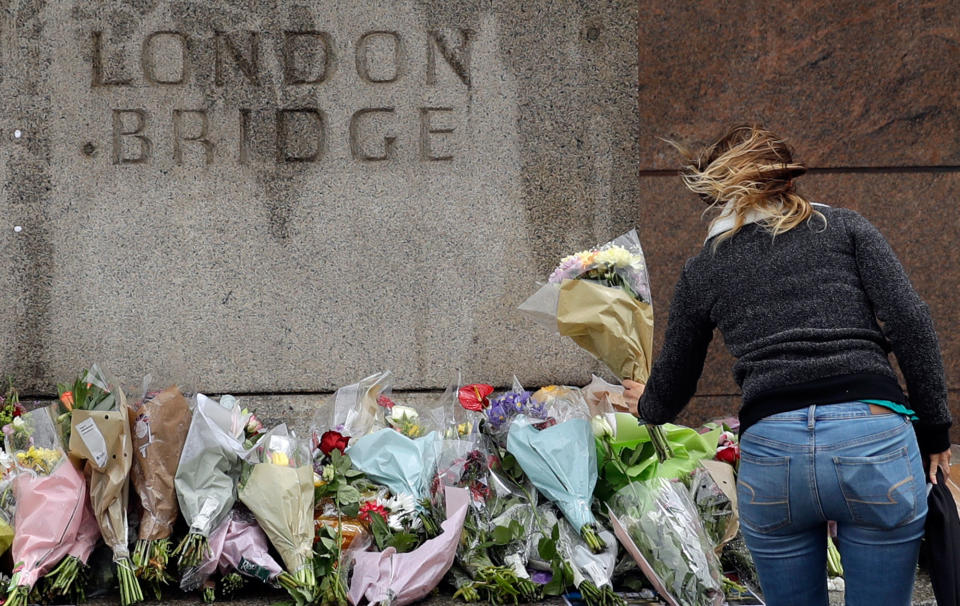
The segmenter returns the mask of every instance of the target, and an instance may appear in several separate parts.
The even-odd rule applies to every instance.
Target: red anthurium
[[[350,438],[332,430],[324,433],[321,437],[319,447],[322,452],[326,455],[328,455],[334,450],[339,450],[342,454],[348,445]]]
[[[479,412],[488,407],[489,403],[488,396],[493,393],[495,387],[485,384],[472,384],[460,388],[458,392],[458,398],[462,406],[468,410]]]

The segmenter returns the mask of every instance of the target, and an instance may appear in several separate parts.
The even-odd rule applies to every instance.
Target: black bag
[[[938,484],[932,485],[928,498],[928,512],[925,525],[925,533],[921,549],[923,558],[927,563],[932,585],[938,606],[960,606],[960,521],[957,506],[947,486],[943,471],[938,468],[937,473]]]

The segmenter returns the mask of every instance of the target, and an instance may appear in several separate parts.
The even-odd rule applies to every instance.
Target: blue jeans
[[[919,548],[927,512],[925,475],[911,422],[897,413],[873,415],[866,403],[852,402],[810,407],[767,417],[749,428],[741,437],[742,452],[737,487],[741,525],[745,541],[756,563],[763,594],[769,606],[827,606],[826,567],[826,522],[834,519],[839,527],[837,543],[844,570],[847,606],[897,606],[910,604]]]

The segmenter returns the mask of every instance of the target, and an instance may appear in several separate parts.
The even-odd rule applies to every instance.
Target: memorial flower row
[[[717,605],[748,590],[721,570],[748,584],[755,579],[751,559],[739,540],[734,489],[738,447],[732,428],[718,422],[699,429],[643,425],[624,410],[623,388],[596,377],[587,387],[547,386],[531,392],[518,384],[499,394],[487,384],[454,385],[430,407],[405,405],[391,398],[391,374],[385,371],[344,387],[317,412],[308,435],[298,436],[282,424],[268,430],[232,396],[186,398],[176,386],[153,392],[145,382],[139,398],[128,404],[124,392],[95,366],[60,388],[58,404],[25,413],[11,390],[2,408],[7,457],[0,499],[0,547],[10,548],[15,563],[6,601],[15,606],[31,601],[82,601],[88,577],[106,586],[116,582],[123,606],[174,590],[201,591],[205,601],[229,594],[252,580],[284,588],[295,605],[410,604],[446,585],[458,600],[496,604],[531,602],[550,595],[574,594],[589,606],[624,605],[623,591],[645,591],[673,605]],[[542,287],[519,308],[597,357],[619,378],[645,382],[651,369],[653,320],[648,273],[635,231],[564,258]],[[100,538],[111,554],[109,567],[88,565]]]
[[[589,605],[623,605],[623,591],[655,593],[670,604],[724,604],[725,593],[747,590],[721,573],[725,569],[752,583],[749,555],[728,545],[737,534],[733,485],[738,448],[731,428],[718,422],[696,430],[668,424],[660,428],[673,456],[661,463],[648,430],[631,415],[616,412],[623,390],[596,377],[587,387],[549,386],[530,392],[518,384],[500,394],[484,383],[452,387],[427,406],[404,405],[391,391],[392,374],[384,371],[341,389],[316,412],[309,435],[299,436],[282,424],[269,430],[234,397],[184,396],[177,387],[145,392],[133,401],[95,366],[69,385],[61,385],[58,403],[26,412],[11,387],[3,402],[5,448],[0,496],[0,548],[11,549],[14,565],[5,604],[80,602],[88,591],[118,588],[123,605],[198,590],[206,601],[230,596],[250,582],[283,588],[295,604],[410,604],[444,588],[464,602],[515,603],[575,592]],[[96,549],[110,558],[90,558]]]

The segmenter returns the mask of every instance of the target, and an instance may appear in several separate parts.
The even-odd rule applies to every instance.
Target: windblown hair
[[[696,154],[678,143],[670,142],[684,157],[685,162],[681,170],[682,179],[688,188],[699,195],[711,209],[722,206],[725,213],[732,213],[736,220],[732,229],[716,237],[714,247],[724,240],[731,238],[743,227],[749,212],[759,212],[764,218],[758,222],[774,236],[791,230],[815,215],[826,221],[822,214],[814,210],[810,202],[796,192],[793,180],[806,172],[806,167],[794,160],[792,152],[785,142],[766,129],[755,125],[737,125]]]

